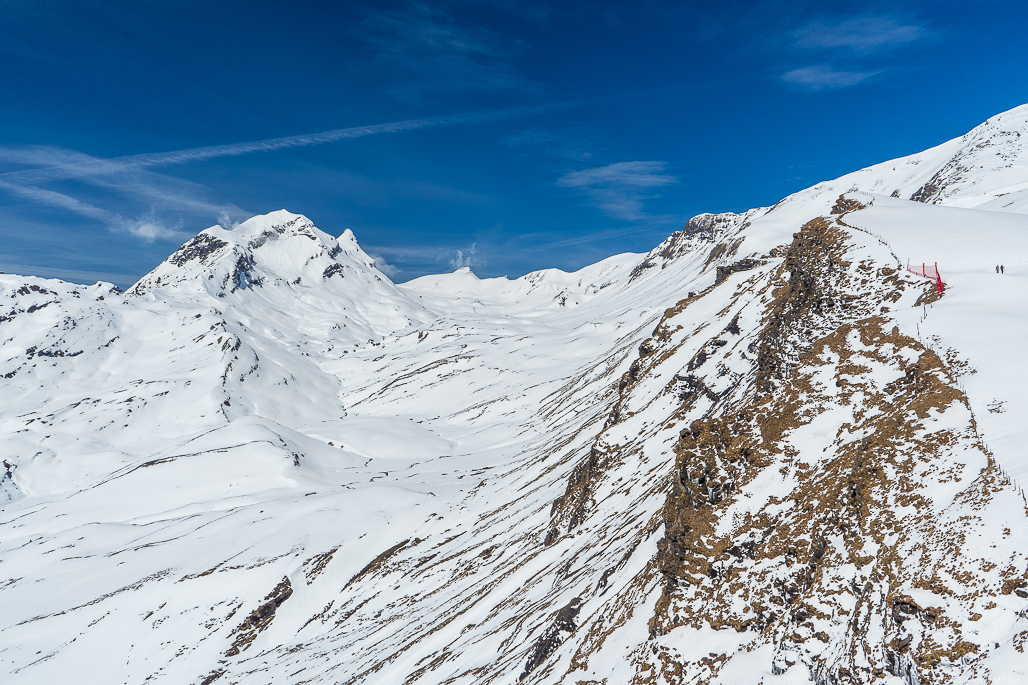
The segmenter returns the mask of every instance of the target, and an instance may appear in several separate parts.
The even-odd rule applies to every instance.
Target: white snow
[[[931,307],[897,307],[887,314],[903,332],[968,365],[960,378],[982,439],[1017,481],[1028,483],[1028,366],[1021,357],[1028,327],[1028,116],[1028,105],[994,117],[962,138],[819,185],[735,218],[709,235],[673,238],[647,255],[618,255],[571,274],[547,269],[516,279],[480,279],[469,269],[393,285],[347,231],[336,240],[299,215],[279,210],[231,229],[208,228],[126,293],[44,279],[0,274],[0,595],[0,680],[6,683],[196,682],[224,670],[224,682],[514,682],[558,609],[580,598],[579,625],[619,625],[592,649],[580,676],[627,683],[649,650],[647,620],[661,588],[641,581],[662,531],[658,526],[680,426],[668,421],[677,403],[666,389],[699,349],[736,314],[745,331],[760,324],[761,301],[732,300],[778,268],[778,258],[730,276],[711,297],[698,300],[673,336],[680,348],[627,399],[622,422],[604,429],[622,378],[668,307],[713,285],[715,266],[773,250],[844,194],[868,206],[847,216],[855,249],[881,263],[938,262],[947,290]],[[545,547],[552,502],[565,493],[568,475],[596,445],[613,455],[637,441],[640,449],[608,470],[589,521]],[[730,660],[719,682],[808,682],[801,665],[772,676],[772,649]],[[1025,626],[1011,617],[1026,604],[1011,597],[980,625],[983,637],[1007,645],[995,657],[1011,674],[1025,671],[1008,637]],[[226,657],[239,627],[285,576],[294,592],[247,649]],[[684,653],[736,652],[750,637],[705,629],[669,633],[658,640]],[[789,438],[811,462],[828,447],[849,408],[828,411]],[[741,517],[788,491],[797,474],[767,470],[735,505]],[[719,392],[749,363],[742,337],[710,352],[726,372],[709,382]],[[532,676],[533,683],[561,680],[584,638],[580,628]],[[743,239],[735,255],[704,264],[720,230]],[[933,205],[906,199],[935,178]]]

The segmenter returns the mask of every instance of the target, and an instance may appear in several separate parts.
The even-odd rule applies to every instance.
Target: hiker
[[[999,265],[996,265],[995,270],[997,274],[1000,273],[1000,269]]]
[[[1000,267],[1000,272],[1001,274],[1005,273],[1005,269],[1004,265],[1001,264]]]

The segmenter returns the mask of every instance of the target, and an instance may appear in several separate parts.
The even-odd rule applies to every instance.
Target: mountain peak
[[[960,138],[928,151],[924,154],[958,143],[957,148],[924,184],[911,195],[910,199],[926,203],[1024,213],[1028,209],[1028,105],[1022,105],[990,118]]]
[[[387,278],[376,269],[374,260],[360,248],[353,233],[348,229],[337,239],[320,230],[307,217],[284,210],[278,210],[267,214],[255,216],[231,228],[216,225],[202,231],[183,245],[131,288],[130,292],[139,295],[161,288],[171,287],[193,291],[205,291],[218,297],[270,284],[289,286],[314,283],[342,275],[347,268],[364,273],[365,277],[379,280]]]

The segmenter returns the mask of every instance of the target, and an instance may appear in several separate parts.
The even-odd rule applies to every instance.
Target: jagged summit
[[[279,210],[265,215],[255,216],[231,229],[217,225],[200,232],[132,287],[129,292],[141,295],[159,288],[190,288],[223,297],[238,291],[262,287],[313,285],[332,278],[343,278],[348,274],[362,280],[389,280],[376,268],[374,260],[360,248],[352,232],[348,229],[337,239],[320,230],[305,216]]]
[[[375,262],[358,244],[353,233],[348,229],[337,239],[317,228],[306,216],[281,210],[254,217],[229,230],[218,225],[201,231],[127,291],[129,296],[215,307],[229,317],[259,321],[277,336],[291,337],[302,331],[299,346],[314,344],[323,349],[385,336],[436,316],[377,269]]]
[[[881,163],[841,177],[832,183],[836,188],[849,182],[853,189],[924,203],[1022,213],[1028,212],[1028,103],[994,116],[964,135],[922,152]]]
[[[915,201],[959,207],[1023,213],[1028,212],[1028,105],[1022,105],[991,118],[959,139],[959,144],[942,166],[908,198]]]

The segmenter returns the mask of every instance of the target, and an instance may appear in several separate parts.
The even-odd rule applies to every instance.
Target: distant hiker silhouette
[[[1000,273],[1000,269],[999,265],[996,265],[995,269],[996,273]]]
[[[1000,272],[1001,274],[1005,273],[1005,269],[1004,265],[1000,265]]]

